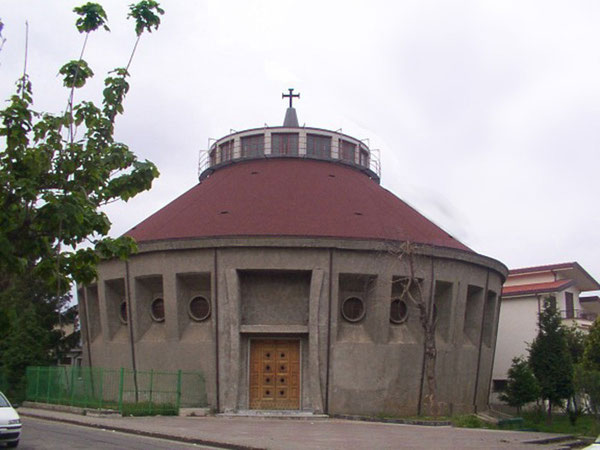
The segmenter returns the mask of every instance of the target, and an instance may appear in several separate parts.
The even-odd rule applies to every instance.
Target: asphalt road
[[[142,450],[163,449],[214,449],[214,447],[196,445],[123,433],[80,426],[28,417],[21,417],[23,424],[23,429],[18,450],[31,450],[46,449],[50,450],[79,449],[138,449]]]

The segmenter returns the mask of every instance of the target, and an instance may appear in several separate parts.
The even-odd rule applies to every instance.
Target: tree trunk
[[[552,401],[550,400],[548,401],[547,418],[547,424],[552,424]]]
[[[428,327],[425,331],[425,377],[427,384],[427,393],[425,397],[425,402],[428,407],[429,414],[435,417],[439,415],[438,407],[436,397],[437,399],[436,370],[436,357],[437,353],[435,341],[435,330]]]

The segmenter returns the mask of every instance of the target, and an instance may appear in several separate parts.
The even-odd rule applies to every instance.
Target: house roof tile
[[[274,158],[239,162],[222,168],[130,230],[126,234],[140,242],[149,241],[212,237],[278,236],[328,237],[348,239],[370,239],[414,242],[472,252],[469,248],[440,228],[404,202],[356,169],[338,163],[294,158]]]
[[[557,280],[557,281],[538,283],[508,286],[503,287],[502,291],[502,295],[504,298],[509,297],[556,292],[563,290],[573,285],[575,281],[568,279]]]

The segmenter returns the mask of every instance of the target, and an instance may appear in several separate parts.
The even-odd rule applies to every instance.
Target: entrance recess
[[[251,340],[250,367],[250,398],[249,405],[250,409],[284,409],[288,410],[300,409],[300,387],[299,340]]]

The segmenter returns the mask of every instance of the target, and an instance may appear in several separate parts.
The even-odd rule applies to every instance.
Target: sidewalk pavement
[[[525,449],[532,450],[538,448],[552,449],[561,447],[559,442],[552,440],[544,445],[540,441],[559,436],[546,433],[454,428],[447,426],[440,427],[379,423],[334,419],[303,420],[268,418],[240,417],[173,417],[165,416],[143,417],[95,417],[27,407],[21,407],[17,410],[22,416],[39,418],[104,429],[231,449],[325,449],[329,450],[418,448],[439,449],[462,449],[466,448],[489,449]]]

